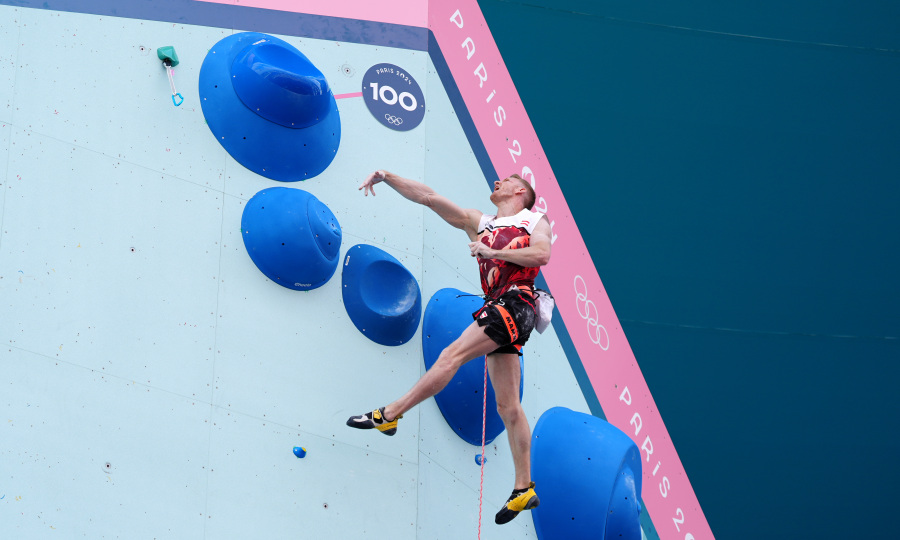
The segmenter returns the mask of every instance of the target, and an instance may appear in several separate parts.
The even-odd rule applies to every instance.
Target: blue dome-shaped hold
[[[324,75],[300,52],[286,48],[274,42],[249,45],[236,55],[231,68],[233,87],[238,97],[248,109],[266,119],[289,128],[298,129],[314,125],[328,114],[333,96]]]
[[[310,228],[316,243],[322,254],[328,261],[337,260],[339,255],[342,234],[340,226],[335,216],[326,205],[311,195],[307,208],[309,219]]]
[[[198,88],[203,115],[214,137],[236,161],[251,171],[267,178],[285,182],[303,181],[319,175],[332,163],[339,148],[341,136],[341,122],[336,100],[322,72],[311,63],[309,59],[289,43],[270,35],[254,32],[240,32],[226,37],[214,44],[204,59],[199,73]]]
[[[538,537],[544,540],[614,539],[638,540],[642,538],[639,518],[642,483],[642,466],[640,452],[634,442],[618,428],[599,418],[560,407],[548,409],[540,418],[534,428],[531,450],[532,463],[531,472],[541,498],[541,504],[531,512]]]
[[[311,194],[299,189],[276,187],[260,191],[248,201],[243,212],[241,224],[244,243],[250,257],[263,274],[277,284],[296,290],[309,290],[319,287],[329,280],[337,268],[342,235],[338,221],[328,208]]]
[[[448,385],[435,396],[435,401],[448,424],[464,441],[477,446],[481,446],[485,356],[481,356],[461,366]],[[482,307],[483,299],[452,288],[445,288],[436,292],[426,306],[422,332],[424,361],[427,369],[432,367],[443,350],[459,337],[473,321],[472,314]],[[505,428],[496,408],[495,392],[489,379],[487,386],[487,403],[485,437],[486,444],[493,441]],[[524,385],[524,363],[520,356],[520,367],[522,374],[520,380],[519,397],[521,401]]]
[[[421,315],[421,293],[416,279],[397,259],[380,249],[369,245],[359,244],[348,249],[342,272],[342,289],[344,305],[351,320],[360,331],[371,340],[382,345],[395,346],[408,342],[416,332]]]

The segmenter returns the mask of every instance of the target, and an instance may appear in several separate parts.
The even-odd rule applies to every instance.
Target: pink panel
[[[427,19],[427,2],[420,0],[392,0],[388,1],[358,0],[342,0],[330,2],[319,0],[197,0],[207,2],[238,5],[248,7],[255,7],[281,11],[302,13],[414,26],[419,27],[425,27]]]

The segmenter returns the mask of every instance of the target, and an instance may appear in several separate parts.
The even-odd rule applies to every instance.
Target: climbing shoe
[[[514,490],[504,506],[495,516],[495,524],[503,524],[507,523],[516,517],[522,510],[531,510],[539,505],[540,501],[534,489],[535,483],[531,482],[528,488]]]
[[[394,420],[388,421],[384,418],[384,407],[383,407],[362,415],[350,417],[346,423],[348,426],[360,429],[369,429],[376,428],[387,436],[392,436],[396,433],[398,421],[403,415],[397,416]]]

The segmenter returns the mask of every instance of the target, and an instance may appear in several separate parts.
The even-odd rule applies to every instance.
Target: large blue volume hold
[[[531,453],[532,462],[531,471],[542,503],[531,512],[539,540],[579,540],[583,539],[626,540],[640,540],[642,536],[639,522],[642,481],[642,466],[640,452],[634,442],[618,428],[599,418],[560,407],[548,409],[540,418],[533,431]]]
[[[341,136],[341,121],[335,98],[322,72],[305,56],[289,43],[269,35],[255,32],[243,32],[222,38],[206,55],[199,74],[199,92],[202,111],[209,127],[216,139],[235,160],[248,169],[262,176],[279,181],[296,181],[309,179],[323,172],[336,156]]]
[[[444,389],[434,397],[444,418],[456,434],[468,443],[481,446],[483,396],[485,357],[481,356],[463,365]],[[438,291],[432,296],[426,307],[423,323],[423,354],[426,368],[433,366],[442,351],[462,334],[466,327],[473,323],[472,314],[483,306],[483,299],[452,288],[446,288]],[[487,403],[485,437],[486,444],[492,441],[505,429],[496,407],[495,395],[490,379],[487,385]],[[524,385],[524,363],[520,356],[520,368],[523,374],[520,380],[519,397],[521,401]]]
[[[307,290],[317,288],[329,280],[337,268],[342,235],[339,223],[328,207],[306,191],[291,188],[275,187],[260,191],[248,201],[243,212],[241,224],[244,243],[250,257],[263,274],[277,284],[296,290]]]
[[[393,346],[404,344],[413,337],[418,327],[421,314],[421,293],[415,277],[395,258],[381,249],[368,245],[360,244],[347,249],[342,272],[342,291],[344,306],[352,322],[366,337],[379,344]]]
[[[328,115],[330,107],[334,100],[324,76],[305,56],[296,51],[273,42],[265,42],[258,45],[244,48],[235,58],[231,67],[232,85],[237,95],[246,107],[260,116],[270,121],[292,129],[302,129],[315,124]]]

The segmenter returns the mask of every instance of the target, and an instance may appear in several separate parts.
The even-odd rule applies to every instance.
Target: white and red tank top
[[[517,249],[529,246],[531,233],[544,214],[524,209],[513,216],[498,218],[494,215],[483,215],[478,225],[477,240],[494,249]],[[478,259],[482,288],[485,295],[492,298],[498,297],[514,285],[533,288],[535,278],[539,272],[539,267],[525,267],[506,261],[495,259]]]

